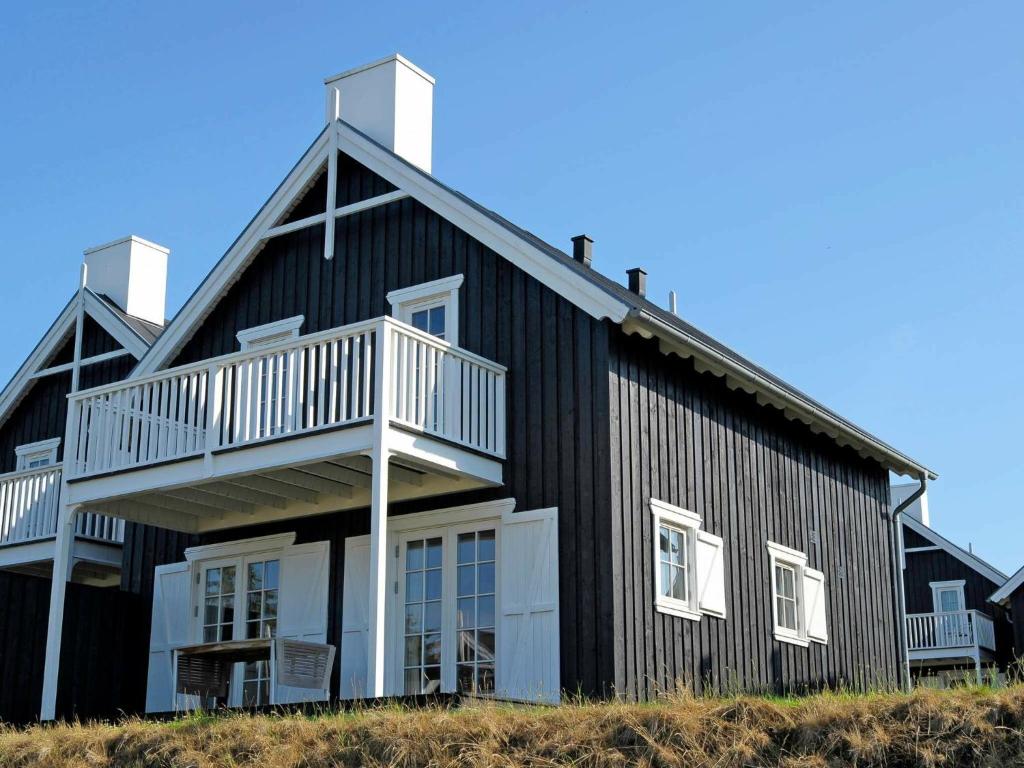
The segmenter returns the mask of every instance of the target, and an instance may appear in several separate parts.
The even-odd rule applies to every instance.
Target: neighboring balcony
[[[65,460],[68,473],[68,503],[80,509],[188,531],[230,528],[271,519],[368,506],[376,428],[385,430],[390,461],[388,498],[392,501],[500,485],[505,454],[505,368],[390,318],[381,318],[292,339],[259,350],[228,355],[79,393],[71,398]]]
[[[48,576],[52,567],[61,489],[62,466],[58,465],[0,475],[0,567]],[[120,570],[120,546],[123,540],[124,522],[102,514],[86,513],[76,519],[76,539],[73,555],[78,572],[72,575],[88,580],[107,581]]]
[[[911,661],[924,663],[934,661],[954,662],[961,659],[977,663],[992,659],[996,649],[994,622],[992,618],[976,610],[965,610],[956,612],[917,614],[910,614],[906,616],[909,654]]]

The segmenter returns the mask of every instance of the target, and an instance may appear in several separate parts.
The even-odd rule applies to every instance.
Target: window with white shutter
[[[654,555],[655,607],[660,612],[697,621],[705,614],[722,618],[726,617],[724,574],[724,550],[722,538],[701,530],[702,520],[694,512],[651,498],[650,506],[654,521]]]
[[[812,642],[827,643],[827,594],[825,590],[824,574],[807,566],[807,554],[772,542],[766,542],[770,563],[772,607],[774,629],[773,634],[776,640],[806,647]]]

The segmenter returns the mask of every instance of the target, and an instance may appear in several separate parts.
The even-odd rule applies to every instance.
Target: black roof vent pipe
[[[573,258],[584,266],[590,267],[592,263],[593,245],[593,241],[587,234],[582,234],[572,238],[573,246]]]
[[[646,279],[647,275],[646,271],[641,268],[634,268],[627,270],[628,280],[628,287],[630,291],[642,297],[646,296]]]

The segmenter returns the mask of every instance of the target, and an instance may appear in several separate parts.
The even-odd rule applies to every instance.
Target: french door
[[[392,653],[401,672],[399,688],[406,695],[452,692],[487,694],[494,692],[497,600],[497,528],[491,523],[416,531],[402,534],[397,549],[397,622]]]
[[[280,588],[280,557],[265,554],[208,561],[201,564],[197,601],[197,641],[207,643],[247,639],[272,638],[276,636]],[[226,706],[255,706],[270,703],[270,665],[266,660],[236,664],[231,677]]]

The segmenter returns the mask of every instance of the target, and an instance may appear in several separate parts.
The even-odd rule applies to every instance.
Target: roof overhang
[[[773,406],[782,411],[785,417],[805,424],[814,432],[826,435],[842,446],[849,446],[862,456],[874,459],[898,474],[919,477],[924,475],[933,480],[937,478],[936,473],[812,400],[780,386],[741,361],[726,355],[695,336],[672,326],[644,310],[632,309],[622,324],[624,332],[637,334],[645,338],[657,338],[662,352],[693,359],[697,370],[723,377],[730,388],[754,395],[760,404]]]
[[[914,518],[903,514],[900,521],[909,529],[931,542],[981,575],[998,585],[1003,585],[1008,579],[1007,575],[1003,573],[972,553],[965,550],[944,537],[933,529]]]
[[[992,594],[988,599],[991,602],[1004,605],[1007,605],[1012,594],[1018,590],[1024,583],[1024,566],[1003,583],[1001,587]]]

